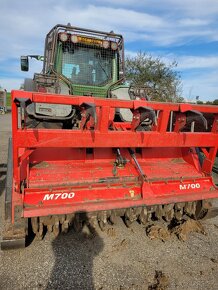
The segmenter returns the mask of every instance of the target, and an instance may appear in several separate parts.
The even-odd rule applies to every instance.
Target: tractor
[[[85,224],[92,228],[99,226],[103,231],[108,223],[115,224],[117,219],[121,217],[128,228],[136,221],[144,225],[160,220],[170,224],[189,218],[199,219],[217,215],[217,209],[212,207],[211,200],[218,197],[218,189],[215,183],[217,173],[214,166],[218,145],[218,107],[214,106],[179,103],[165,103],[149,101],[146,95],[146,88],[136,88],[125,83],[124,55],[124,46],[123,37],[113,32],[108,33],[74,27],[69,25],[56,25],[46,36],[44,56],[37,55],[21,56],[21,71],[29,71],[29,57],[44,61],[42,73],[35,73],[33,79],[24,79],[24,90],[12,90],[12,137],[9,141],[7,175],[1,249],[25,247],[27,238],[31,230],[37,238],[42,239],[47,232],[53,232],[55,236],[62,232],[67,232],[72,226],[76,232],[81,230]]]

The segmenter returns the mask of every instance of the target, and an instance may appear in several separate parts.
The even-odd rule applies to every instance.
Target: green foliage
[[[7,97],[6,95],[7,102],[7,106],[11,106],[11,93],[9,92],[7,92]]]
[[[213,100],[215,101],[207,101],[206,104],[209,105],[218,105],[218,99]],[[202,103],[203,103],[203,102],[202,101]]]
[[[138,86],[147,87],[147,93],[151,100],[154,100],[168,102],[181,102],[185,100],[181,96],[181,80],[179,74],[173,69],[177,66],[177,62],[173,62],[168,65],[159,58],[155,58],[145,53],[139,52],[135,57],[126,59],[126,74],[127,80],[130,80],[133,85]]]
[[[218,99],[216,99],[213,101],[213,105],[218,105]]]

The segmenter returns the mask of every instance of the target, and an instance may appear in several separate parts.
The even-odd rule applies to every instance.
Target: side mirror
[[[21,62],[21,70],[24,71],[28,71],[29,69],[29,65],[28,56],[21,56],[20,60]]]

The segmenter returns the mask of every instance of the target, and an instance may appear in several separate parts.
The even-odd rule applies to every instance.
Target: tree
[[[153,100],[168,102],[181,102],[185,100],[180,96],[181,90],[181,80],[179,74],[173,69],[178,65],[175,61],[168,65],[159,58],[155,58],[145,53],[139,52],[134,58],[127,57],[126,62],[126,78],[130,81],[132,85],[139,87],[146,87],[147,94],[150,99]]]
[[[218,99],[213,100],[215,101],[207,101],[205,104],[208,105],[213,105],[218,106]],[[200,105],[204,104],[201,100],[200,103],[198,100],[197,104]]]

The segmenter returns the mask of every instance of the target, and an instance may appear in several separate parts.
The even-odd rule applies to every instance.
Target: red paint
[[[71,213],[77,211],[91,211],[130,207],[143,205],[162,204],[198,200],[218,197],[218,190],[214,185],[210,176],[218,145],[218,106],[162,103],[143,101],[128,101],[78,96],[64,96],[52,94],[17,91],[12,91],[12,109],[13,175],[13,206],[23,204],[23,217]],[[80,106],[84,103],[92,103],[96,105],[97,123],[93,130],[86,129],[76,130],[42,129],[21,129],[18,125],[18,108],[14,102],[14,98],[28,98],[34,102],[64,104],[68,104]],[[157,122],[150,131],[138,132],[132,129],[136,126],[131,122],[113,122],[113,116],[116,108],[128,108],[134,111],[138,108],[144,106],[160,111]],[[210,132],[179,132],[184,122],[179,120],[189,110],[196,110],[203,113],[213,113],[215,117]],[[117,168],[117,176],[113,175],[113,164],[116,158],[116,154],[114,148],[120,148],[122,156],[128,161],[124,168]],[[140,149],[136,153],[137,160],[146,176],[145,180],[142,179],[128,151],[128,147]],[[202,148],[207,156],[201,167],[194,147]],[[167,130],[171,110],[176,114],[176,119],[173,133]],[[26,185],[24,191],[21,195],[20,186],[23,180]],[[75,193],[74,198],[64,198],[71,192]],[[53,198],[43,200],[45,196],[53,194]],[[87,151],[86,148],[93,148],[93,151]]]

